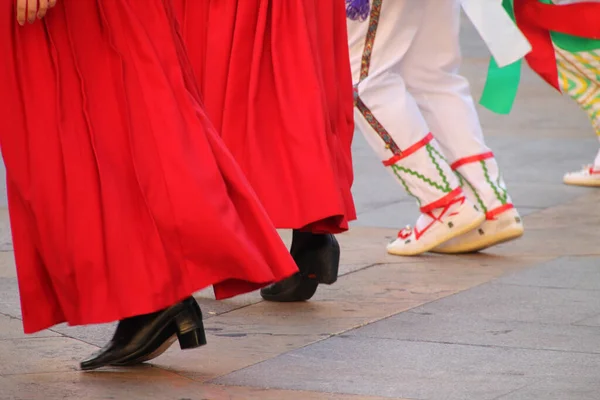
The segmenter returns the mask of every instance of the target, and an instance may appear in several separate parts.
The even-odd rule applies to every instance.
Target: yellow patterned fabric
[[[572,53],[555,47],[559,74],[560,85],[563,92],[567,94],[579,104],[587,113],[598,135],[600,136],[600,50]]]

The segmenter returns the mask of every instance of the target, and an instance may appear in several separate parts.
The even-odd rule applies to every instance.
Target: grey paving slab
[[[595,327],[600,328],[600,314],[587,318],[585,318],[581,320],[574,323],[574,325],[583,326]]]
[[[410,203],[414,202],[386,168],[382,164],[380,159],[376,156],[367,143],[360,132],[356,130],[353,145],[354,182],[352,190],[358,214],[401,201]]]
[[[587,256],[583,257],[564,257],[558,258],[538,266],[532,269],[508,275],[497,280],[496,283],[526,286],[589,290],[600,290],[600,256]]]
[[[0,208],[0,229],[0,252],[10,252],[13,250],[11,232],[9,220],[8,210],[3,202],[3,197],[6,194],[1,191],[5,190],[4,184],[5,182],[5,174],[0,171],[1,175],[0,176]],[[4,167],[1,163],[0,166]]]
[[[592,324],[599,322],[600,300],[596,287],[581,283],[586,280],[594,280],[596,276],[593,266],[598,257],[568,257],[541,264],[535,267],[424,305],[344,334],[283,355],[218,379],[216,384],[255,385],[289,389],[299,389],[422,399],[448,400],[457,399],[479,400],[492,399],[557,399],[586,400],[594,393],[582,384],[600,380],[600,328]],[[567,272],[572,271],[572,277],[563,279],[562,286],[554,280]],[[542,385],[545,381],[554,383],[549,386]],[[543,396],[551,392],[553,397]]]
[[[26,375],[15,375],[4,378],[0,383],[7,392],[0,390],[0,400],[54,400],[59,399],[72,400],[143,400],[200,399],[209,398],[210,394],[205,393],[201,385],[172,373],[149,367],[132,369],[118,369],[84,373],[71,372],[67,370],[38,373],[30,373]]]
[[[515,206],[518,210],[519,214],[523,217],[534,214],[543,210],[543,208],[535,207],[531,207],[523,206],[518,203],[514,201]]]
[[[0,155],[0,160],[3,162],[0,162],[0,206],[5,207],[7,206],[6,189],[6,178],[5,180],[6,173],[5,166],[3,160]]]
[[[15,278],[10,277],[6,278],[0,278],[0,313],[7,315],[12,317],[21,318],[21,314],[20,303],[17,279]]]
[[[85,343],[101,347],[105,345],[113,336],[116,325],[116,323],[111,323],[107,324],[103,324],[83,326],[69,326],[66,324],[61,324],[54,327],[50,330],[46,332],[56,333],[71,338],[76,339]]]
[[[594,138],[594,131],[585,113],[568,96],[562,96],[556,91],[541,81],[539,77],[526,68],[523,72],[522,83],[512,112],[507,115],[501,115],[495,114],[481,106],[477,107],[486,136],[495,133],[501,136],[535,137],[541,139],[555,136],[561,136],[567,138]],[[469,78],[472,94],[477,102],[481,95],[485,81],[485,71],[481,70],[487,66],[468,60],[463,66],[463,74]]]
[[[507,321],[558,324],[570,324],[600,313],[600,297],[597,292],[586,290],[580,290],[496,284],[485,284],[429,304],[417,310],[439,314],[445,313],[450,315],[463,314],[468,314],[492,321]]]
[[[597,378],[600,365],[600,355],[536,350],[510,349],[496,347],[414,342],[367,338],[344,338],[336,337],[275,358],[218,379],[215,383],[237,385],[257,385],[276,388],[300,389],[418,399],[445,400],[491,400],[544,378]]]
[[[35,334],[31,335],[25,335],[23,329],[22,321],[19,319],[0,314],[0,346],[2,346],[1,341],[5,340],[46,337],[57,337],[61,335],[55,332],[45,331],[39,332]]]
[[[600,381],[596,378],[585,378],[571,377],[567,378],[555,377],[551,379],[543,379],[506,395],[500,397],[494,400],[598,400],[600,397]]]
[[[0,252],[0,278],[16,278],[16,268],[14,258],[14,254],[12,251]]]
[[[194,296],[200,304],[202,309],[204,319],[205,319],[224,313],[251,305],[263,301],[258,291],[245,294],[229,299],[218,301],[215,299],[214,292],[212,287],[209,287],[196,293]]]
[[[515,183],[521,183],[552,184],[569,189],[575,193],[585,193],[591,189],[580,188],[562,185],[562,177],[565,172],[580,168],[582,164],[591,162],[600,145],[597,139],[590,135],[589,139],[547,138],[494,137],[487,138],[487,143],[495,151],[509,188]]]
[[[590,192],[590,189],[558,184],[542,184],[535,182],[518,182],[515,180],[509,185],[508,190],[514,204],[519,208],[534,208],[539,210],[559,205],[573,200]],[[561,170],[556,170],[554,176],[555,179],[561,181],[563,175]]]
[[[461,25],[460,38],[463,57],[467,57],[471,58],[476,57],[480,58],[482,57],[489,58],[489,51],[472,24],[463,12],[461,15]]]
[[[7,362],[0,363],[0,376],[50,372],[59,372],[74,371],[78,369],[79,361],[93,352],[98,348],[71,338],[59,337],[44,337],[42,338],[21,339],[5,340],[1,341],[0,352],[0,360],[7,360]]]
[[[595,353],[600,354],[599,340],[600,336],[600,327],[568,324],[554,324],[535,322],[503,321],[489,320],[479,315],[471,315],[468,309],[461,313],[441,313],[428,311],[427,307],[420,308],[397,315],[348,333],[344,336],[401,340],[488,346],[495,346],[528,349],[549,350],[572,352]]]
[[[115,369],[108,371],[85,373],[67,372],[32,374],[0,378],[0,400],[54,400],[58,399],[75,400],[386,400],[382,398],[369,396],[335,395],[325,393],[298,391],[282,391],[242,387],[230,387],[202,384],[168,371],[147,367],[148,368]]]
[[[201,307],[204,319],[208,319],[214,316],[248,306],[262,301],[258,292],[254,292],[231,299],[222,301],[216,301],[211,287],[194,294]],[[84,326],[70,326],[63,324],[53,327],[51,331],[57,333],[89,343],[100,347],[110,340],[116,327],[116,323],[103,324]]]

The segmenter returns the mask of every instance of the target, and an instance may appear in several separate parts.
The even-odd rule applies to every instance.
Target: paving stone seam
[[[441,297],[422,302],[422,303],[391,314],[372,321],[367,322],[358,326],[347,329],[341,332],[336,333],[327,338],[322,340],[326,340],[334,336],[340,336],[354,330],[359,329],[368,325],[388,319],[405,312],[413,312],[417,308],[425,306],[459,294],[481,286],[486,285],[493,281],[502,277],[502,276],[493,278],[488,281],[479,283],[469,287],[459,290],[455,291],[449,290],[447,295],[441,296]],[[535,267],[536,264],[525,267],[524,269],[529,269]],[[444,293],[444,291],[437,293]],[[302,346],[298,348],[306,347]]]
[[[63,370],[43,371],[30,372],[10,373],[6,373],[0,374],[0,377],[5,378],[24,376],[39,375],[61,374],[66,373],[71,373],[82,372],[74,367],[67,369]]]
[[[364,396],[351,393],[346,393],[323,391],[306,390],[292,389],[282,389],[278,388],[250,386],[250,388],[262,390],[268,390],[272,389],[283,392],[288,393],[306,394],[319,393],[330,394],[336,396],[344,396],[350,399],[360,399],[364,398],[369,399],[396,399],[387,397],[375,396]],[[248,386],[230,385],[223,384],[219,383],[209,383],[209,385],[214,386],[221,388],[248,388]],[[396,400],[424,400],[426,399],[408,398],[397,399]]]
[[[596,356],[596,355],[600,356],[600,352],[590,352],[573,350],[550,349],[500,345],[479,344],[444,341],[408,339],[401,339],[373,336],[362,336],[340,335],[336,335],[346,339],[352,339],[356,340],[361,339],[370,339],[380,341],[380,340],[384,341],[414,343],[438,344],[443,345],[451,345],[464,347],[487,348],[494,349],[517,350],[522,350],[538,352],[549,352],[565,354],[580,354]]]
[[[228,375],[260,364],[275,358],[289,353],[335,337],[342,337],[350,332],[364,327],[390,318],[405,312],[410,312],[416,308],[447,298],[489,283],[505,275],[505,274],[480,283],[464,289],[448,293],[448,294],[438,298],[423,302],[423,303],[402,310],[364,323],[324,337],[306,344],[302,345],[290,350],[274,355],[271,357],[245,366],[239,369],[233,370],[221,375],[216,376],[207,382],[213,384],[215,380]],[[373,267],[390,264],[394,263],[377,262],[362,269],[350,272],[344,275],[345,276],[356,272],[360,272]],[[526,266],[525,269],[530,269],[539,264],[539,263]],[[554,260],[559,257],[555,257],[550,260],[543,261],[548,262]],[[228,314],[226,312],[220,315]],[[532,256],[531,258],[536,258]]]
[[[264,300],[260,300],[253,303],[241,305],[239,307],[235,307],[228,310],[220,313],[212,314],[210,316],[204,317],[204,321],[209,320],[222,315],[226,315],[235,311],[243,310],[244,309],[255,305],[264,302]],[[339,277],[343,277],[358,272],[363,271],[372,267],[381,265],[385,265],[387,263],[373,263],[371,264],[367,264],[361,268],[343,273],[339,274]]]
[[[535,379],[534,381],[530,382],[527,383],[507,393],[503,394],[498,397],[496,397],[491,400],[498,400],[507,399],[507,395],[508,396],[512,395],[530,386],[532,386],[540,383],[544,381],[544,379]]]
[[[239,333],[229,334],[221,334],[213,333],[207,328],[207,334],[211,336],[222,337],[236,338],[252,336],[258,336],[281,337],[302,337],[307,336],[307,334],[297,333],[299,334],[289,333],[280,333],[258,332],[254,332],[246,334]],[[316,334],[313,336],[328,337],[332,334]]]
[[[274,354],[270,357],[247,365],[241,368],[230,371],[223,374],[217,375],[211,379],[204,382],[217,385],[219,383],[215,383],[215,380],[240,371],[259,365],[272,359],[281,356],[304,348],[330,339],[342,335],[347,332],[353,330],[357,329],[390,317],[399,314],[400,312],[394,314],[390,315],[355,326],[337,333],[327,335],[323,337],[313,341],[306,343],[287,351],[282,352],[278,354]],[[305,334],[300,336],[306,336]],[[417,399],[411,399],[414,400],[419,400]]]
[[[0,316],[3,316],[11,319],[15,319],[21,321],[22,321],[22,319],[18,317],[11,315],[7,314],[4,312],[0,311]]]
[[[11,337],[4,338],[0,338],[0,342],[17,341],[23,341],[27,340],[31,341],[35,340],[52,339],[57,339],[61,338],[74,339],[84,343],[89,344],[79,339],[66,336],[59,333],[53,332],[57,335],[55,337],[54,335],[48,336],[21,337],[9,338]]]
[[[235,311],[243,310],[244,309],[264,302],[264,300],[260,300],[253,303],[241,305],[238,307],[232,308],[226,311],[209,316],[204,318],[205,321],[222,315],[226,315]],[[339,277],[343,277],[355,273],[363,271],[370,268],[382,265],[385,265],[389,263],[377,262],[378,263],[367,264],[361,268],[339,274]]]
[[[576,326],[586,328],[591,328],[600,330],[600,327],[596,325],[587,325],[580,323],[582,322],[599,315],[598,313],[594,313],[584,317],[579,320],[568,324],[549,323],[539,322],[526,321],[514,320],[508,320],[504,319],[500,320],[485,318],[481,318],[487,322],[504,322],[515,323],[521,325],[533,325],[543,327]],[[407,310],[406,313],[417,315],[422,315],[427,316],[432,315],[432,313],[416,311],[413,307],[413,309]],[[374,339],[379,337],[373,336]]]
[[[394,312],[386,316],[372,320],[356,326],[349,328],[337,333],[325,336],[324,337],[293,349],[273,356],[272,358],[294,351],[331,338],[337,336],[344,336],[347,332],[355,330],[360,328],[389,318],[404,312],[410,312],[416,308],[423,306],[429,303],[449,297],[467,290],[470,290],[484,284],[492,282],[499,278],[494,278],[489,281],[478,284],[465,289],[450,293],[439,298],[424,302],[408,309],[403,309],[402,311]],[[377,266],[385,265],[391,263],[381,262],[369,264],[362,268],[342,274],[341,276],[350,276],[351,274],[361,272]],[[84,340],[54,331],[51,328],[50,331],[58,335],[57,337],[64,337],[76,340],[83,343],[97,347],[99,347]],[[573,202],[580,198],[589,196],[589,193],[581,195],[569,202],[545,208],[541,208],[536,212],[547,210],[565,205]],[[230,310],[217,315],[223,315],[263,302],[261,301]],[[241,368],[237,371],[252,367],[254,365],[267,361],[267,359]],[[449,342],[431,342],[433,343],[448,344],[463,345],[467,346],[468,344],[455,343]],[[0,314],[13,319],[21,320],[20,318],[0,312]],[[557,350],[545,349],[531,349],[529,350],[550,351],[555,351]],[[225,376],[236,371],[229,371]],[[512,349],[520,349],[513,347],[506,347]],[[162,370],[166,370],[162,368],[154,366],[154,368],[159,368]],[[585,354],[597,354],[595,353],[588,353],[582,352]],[[172,370],[166,369],[167,371],[174,373]],[[218,376],[212,379],[215,380],[219,378]],[[574,256],[586,256],[581,254]],[[485,347],[495,347],[493,346],[482,346]],[[531,267],[535,267],[534,263]],[[5,252],[12,252],[10,251],[2,251]],[[517,286],[524,286],[522,285],[514,285]],[[27,338],[30,339],[37,339],[35,338]],[[496,346],[499,347],[504,347],[506,346]],[[527,220],[528,216],[524,218]]]
[[[346,333],[392,317],[401,313],[410,311],[415,308],[420,307],[435,301],[448,297],[484,284],[489,282],[484,282],[457,292],[451,292],[442,297],[421,303],[407,309],[406,308],[402,310],[356,325],[333,334],[325,335],[321,338],[302,345],[290,350],[275,354],[271,357],[247,365],[241,368],[230,371],[221,375],[218,375],[211,379],[204,382],[217,385],[214,381],[220,378],[228,375],[263,363],[272,359],[326,340],[343,335]],[[348,272],[339,276],[346,276],[366,270],[375,267],[389,264],[382,262],[370,264],[358,270]],[[237,309],[236,310],[242,309],[263,302],[262,300],[256,303],[246,305]],[[225,315],[235,310],[229,310],[218,315]],[[167,368],[168,371],[174,372],[173,371]],[[265,335],[269,333],[261,333]],[[300,336],[307,336],[305,335],[297,335]],[[164,369],[166,368],[156,367],[159,368]],[[419,399],[411,399],[415,400]]]
[[[9,340],[29,340],[36,339],[53,338],[62,337],[71,339],[93,346],[97,348],[102,348],[96,344],[87,341],[67,334],[55,331],[52,327],[46,330],[57,335],[58,336],[34,337],[26,336],[26,337],[10,339],[11,338],[4,339],[0,339],[0,341]],[[209,317],[204,320],[210,319],[216,317],[220,315],[225,315],[234,311],[241,310],[259,303],[261,303],[265,300],[260,300],[258,302],[241,306],[216,315]],[[350,271],[346,273],[340,275],[340,277],[349,275],[356,272],[362,271],[366,269],[380,265],[384,265],[386,263],[372,263],[374,264],[369,264],[364,267],[354,271]],[[22,321],[22,318],[0,312],[0,316],[4,316],[13,319],[17,320]],[[267,335],[275,336],[278,334],[261,333],[257,333]],[[284,335],[287,336],[306,336],[304,335],[295,335]],[[321,339],[323,340],[327,339],[332,336],[328,336]],[[219,336],[218,334],[213,336]]]
[[[511,283],[497,282],[491,281],[487,283],[491,284],[489,285],[499,286],[522,287],[533,288],[546,289],[564,291],[571,291],[594,292],[599,292],[600,289],[592,289],[572,287],[565,287],[547,286],[543,285],[525,284]]]
[[[221,375],[216,376],[204,382],[217,385],[214,381],[231,374],[250,368],[268,361],[272,359],[304,348],[330,339],[336,337],[342,337],[347,333],[367,326],[390,318],[404,312],[408,312],[413,309],[442,299],[485,284],[489,282],[484,282],[465,289],[450,293],[448,295],[421,303],[409,308],[398,311],[379,318],[368,321],[333,334],[328,335],[321,338],[287,351],[285,351],[263,360],[255,362],[238,369],[230,371]],[[376,263],[371,266],[384,265],[387,263]],[[411,399],[415,400],[419,399]]]
[[[539,254],[537,249],[533,249],[528,252],[523,251],[519,256],[526,257],[535,257]],[[565,255],[564,253],[557,253],[547,252],[543,254],[546,256],[554,259],[562,257],[566,256]],[[594,253],[579,253],[581,254],[577,254],[569,255],[570,256],[574,256],[593,257],[600,256],[600,254]],[[535,230],[546,230],[540,228]],[[530,231],[532,230],[534,229],[530,229]]]

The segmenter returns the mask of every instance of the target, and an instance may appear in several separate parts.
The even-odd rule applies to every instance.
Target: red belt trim
[[[454,171],[464,165],[476,162],[478,162],[495,157],[492,151],[488,152],[477,155],[466,157],[460,159],[451,164],[451,167]]]
[[[383,161],[384,166],[390,166],[407,157],[424,147],[431,142],[434,138],[432,133],[430,133],[419,141],[402,151],[401,154],[397,154],[387,160]]]
[[[420,208],[421,213],[429,213],[436,209],[444,207],[455,201],[460,197],[464,195],[462,188],[458,187],[438,200],[428,204]]]
[[[544,4],[536,0],[514,0],[514,6],[515,18],[518,26],[529,41],[532,46],[532,51],[525,57],[530,67],[555,89],[560,90],[557,65],[554,47],[551,37],[550,32],[556,32],[593,39],[600,39],[600,3],[579,3],[559,6],[551,4]]]
[[[489,220],[493,220],[499,215],[506,211],[511,210],[509,209],[514,209],[514,205],[512,204],[506,204],[501,206],[494,209],[490,210],[486,213],[486,219]]]

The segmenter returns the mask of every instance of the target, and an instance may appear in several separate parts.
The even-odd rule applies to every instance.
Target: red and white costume
[[[522,222],[507,192],[492,151],[485,143],[468,82],[458,71],[461,61],[459,44],[460,2],[456,0],[373,0],[368,21],[348,21],[349,41],[355,96],[355,122],[385,166],[389,168],[405,188],[420,203],[421,213],[415,226],[403,229],[396,240],[388,246],[388,252],[398,255],[414,255],[429,251],[452,253],[477,251],[495,244],[521,236],[523,232]]]

